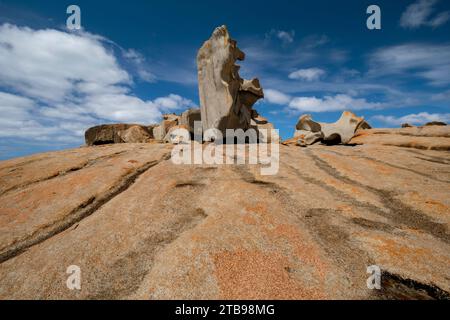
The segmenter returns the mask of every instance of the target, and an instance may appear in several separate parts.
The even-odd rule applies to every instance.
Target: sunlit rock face
[[[260,99],[264,97],[263,91],[261,87],[258,79],[246,80],[241,78],[239,74],[240,67],[235,64],[237,60],[241,61],[245,59],[245,54],[238,48],[235,40],[231,39],[226,26],[222,26],[215,29],[210,39],[206,41],[200,49],[197,57],[198,79],[202,124],[204,130],[211,129],[218,129],[224,134],[226,129],[246,129],[250,128],[252,115],[252,106]]]

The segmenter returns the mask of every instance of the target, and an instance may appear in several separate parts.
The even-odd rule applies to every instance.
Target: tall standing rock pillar
[[[204,130],[211,129],[219,129],[224,135],[226,129],[246,129],[250,128],[252,116],[252,106],[260,99],[264,97],[263,91],[261,87],[258,79],[246,80],[242,79],[239,74],[240,67],[235,64],[237,60],[241,61],[245,59],[245,54],[238,48],[235,40],[231,39],[226,26],[222,26],[215,29],[210,39],[206,41],[200,49],[197,57],[198,79],[202,124]]]

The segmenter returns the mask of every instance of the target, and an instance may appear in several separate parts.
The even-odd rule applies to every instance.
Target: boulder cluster
[[[226,26],[222,26],[215,29],[211,36],[198,51],[197,60],[200,107],[187,110],[181,114],[165,114],[159,124],[148,125],[128,124],[121,124],[101,125],[88,129],[85,134],[85,138],[87,146],[118,143],[149,143],[153,142],[170,143],[178,143],[187,139],[193,139],[207,141],[215,140],[215,136],[203,133],[212,131],[220,133],[223,138],[227,141],[227,129],[240,129],[245,130],[254,129],[258,134],[258,143],[278,143],[280,139],[273,126],[267,119],[259,115],[253,107],[257,101],[264,98],[264,92],[258,79],[245,80],[239,76],[240,66],[235,62],[245,60],[245,54],[238,47],[236,41],[231,38]],[[296,125],[294,137],[283,142],[286,145],[295,145],[304,147],[320,142],[324,144],[350,144],[352,139],[358,130],[372,129],[370,125],[362,118],[346,110],[336,123],[324,123],[312,121],[311,115],[302,115]],[[432,122],[425,126],[441,126],[447,124],[440,122]],[[408,124],[403,124],[403,128],[412,127]]]
[[[215,29],[210,39],[206,41],[200,49],[197,56],[198,74],[198,82],[200,101],[200,108],[189,109],[180,115],[172,114],[163,115],[162,123],[145,126],[141,125],[117,124],[96,126],[87,130],[85,136],[86,144],[90,146],[95,145],[115,143],[135,143],[158,142],[174,143],[180,139],[177,129],[186,129],[194,138],[195,122],[202,122],[198,127],[203,132],[212,129],[218,129],[225,138],[227,129],[254,129],[259,132],[260,142],[267,143],[280,140],[278,135],[272,134],[273,125],[266,119],[260,116],[253,106],[258,100],[264,98],[263,90],[258,79],[245,80],[240,77],[239,72],[240,67],[235,62],[244,60],[245,55],[237,46],[236,41],[231,38],[226,27],[222,26]]]

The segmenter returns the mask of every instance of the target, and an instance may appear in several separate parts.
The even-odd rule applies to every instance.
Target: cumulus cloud
[[[404,28],[414,29],[418,28],[422,26],[428,26],[436,28],[446,23],[450,18],[450,12],[448,11],[443,12],[433,15],[435,11],[435,6],[438,0],[418,0],[412,4],[407,7],[405,11],[402,15],[400,21],[400,25]]]
[[[291,99],[291,97],[277,90],[271,89],[265,89],[264,92],[265,99],[270,103],[281,105],[284,105],[289,103]]]
[[[119,122],[152,123],[158,121],[162,112],[193,106],[191,101],[175,94],[150,100],[142,100],[131,92],[132,78],[127,71],[120,66],[113,50],[108,45],[108,41],[100,37],[86,33],[68,33],[52,29],[38,30],[8,24],[0,25],[0,108],[2,115],[0,137],[21,137],[29,139],[81,143],[84,130],[91,125],[107,122]],[[143,58],[137,52],[127,51],[127,58],[139,62]]]
[[[445,85],[450,83],[450,44],[429,44],[411,43],[383,48],[378,50],[371,55],[369,61],[371,67],[370,74],[375,75],[402,74],[413,74],[427,80],[433,85]]]
[[[350,110],[381,109],[387,106],[383,103],[377,102],[370,102],[363,98],[359,98],[346,94],[337,94],[333,96],[325,96],[321,98],[313,96],[309,96],[293,97],[277,90],[271,89],[267,89],[265,92],[265,100],[270,103],[280,105],[286,105],[285,111],[296,113],[313,112],[328,112]]]
[[[431,114],[426,112],[422,112],[417,114],[411,114],[400,117],[389,116],[379,115],[372,117],[373,120],[377,120],[386,124],[389,125],[395,126],[407,123],[415,125],[423,125],[429,122],[436,121],[440,121],[448,123],[450,122],[450,113],[443,114],[435,113]]]
[[[289,76],[290,79],[302,80],[310,82],[319,80],[319,79],[326,74],[325,70],[317,68],[311,68],[307,69],[301,69],[291,73]]]
[[[291,111],[300,112],[325,112],[336,111],[351,110],[374,109],[379,109],[385,106],[381,103],[368,102],[365,98],[355,98],[345,94],[339,94],[334,96],[326,96],[322,98],[312,97],[296,97],[292,99],[288,106]]]

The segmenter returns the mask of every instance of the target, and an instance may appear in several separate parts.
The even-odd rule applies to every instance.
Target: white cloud
[[[90,126],[107,122],[127,122],[149,124],[159,120],[162,112],[193,106],[191,101],[174,94],[152,100],[142,100],[131,93],[132,78],[119,64],[113,50],[108,47],[109,41],[101,37],[85,33],[68,33],[52,29],[38,30],[8,24],[0,25],[0,99],[1,123],[0,137],[20,137],[25,139],[42,141],[49,140],[63,143],[74,142],[82,143],[83,132]],[[127,58],[139,62],[144,58],[135,51],[127,51]]]
[[[450,44],[427,44],[414,43],[388,47],[378,50],[370,56],[370,61],[371,69],[369,73],[373,75],[402,74],[410,75],[414,74],[427,80],[433,85],[445,85],[450,83]]]
[[[161,97],[154,100],[154,103],[157,108],[162,110],[165,111],[173,111],[191,106],[192,106],[192,101],[189,100],[182,97],[178,95],[172,94],[168,95],[170,96],[165,97]]]
[[[438,0],[419,0],[414,3],[408,6],[405,11],[402,15],[400,21],[400,25],[404,28],[408,28],[413,29],[418,28],[422,26],[428,26],[436,28],[446,23],[450,19],[450,15],[448,11],[439,13],[433,17],[432,16],[435,10],[434,6],[435,6]]]
[[[450,121],[450,113],[442,114],[435,113],[431,114],[426,112],[415,114],[411,114],[400,117],[389,116],[379,115],[372,117],[373,120],[377,120],[389,125],[399,125],[407,123],[414,125],[423,125],[429,122],[435,121],[439,121],[449,123]]]
[[[266,38],[270,38],[270,37],[274,36],[280,40],[281,40],[284,45],[290,44],[294,42],[295,35],[295,31],[294,30],[290,31],[278,30],[272,29],[267,35],[266,33]]]
[[[291,73],[289,76],[290,79],[297,79],[311,82],[319,80],[320,78],[326,74],[325,70],[317,68],[311,68],[307,69],[301,69]]]
[[[106,87],[117,84],[129,84],[131,80],[127,72],[119,67],[112,53],[103,46],[99,40],[86,34],[80,35],[66,33],[51,29],[39,30],[34,30],[27,28],[21,28],[8,24],[0,25],[0,43],[4,44],[0,49],[0,69],[2,73],[0,79],[0,85],[9,87],[31,97],[47,101],[58,101],[71,95],[76,82],[87,83],[94,83]]]
[[[379,109],[385,106],[381,103],[377,103],[369,102],[365,99],[361,98],[354,98],[348,95],[344,94],[340,94],[333,96],[326,96],[322,98],[310,97],[299,97],[293,98],[289,104],[289,108],[291,111],[302,112],[327,112],[334,111],[351,110],[374,109]]]
[[[264,92],[265,99],[270,103],[281,105],[283,105],[287,104],[291,101],[291,97],[277,90],[271,89],[265,89]]]
[[[145,58],[141,53],[134,49],[129,49],[127,50],[123,50],[123,57],[129,61],[133,66],[134,71],[138,75],[140,79],[146,82],[152,83],[156,82],[157,78],[156,75],[151,72]]]

